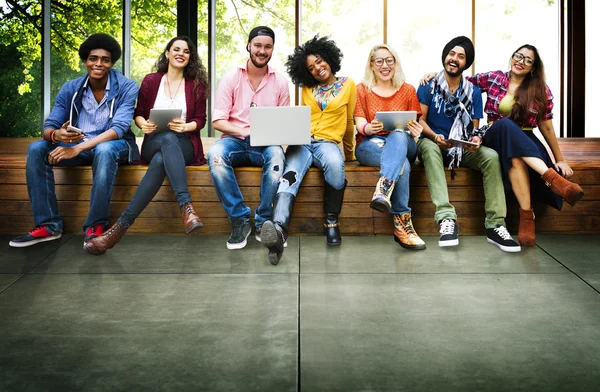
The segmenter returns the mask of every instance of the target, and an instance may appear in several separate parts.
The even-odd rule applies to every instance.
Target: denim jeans
[[[373,167],[380,167],[380,176],[396,181],[395,187],[390,199],[391,203],[391,214],[403,214],[412,210],[408,207],[409,197],[409,182],[411,167],[411,163],[415,160],[417,152],[417,145],[413,137],[407,132],[400,130],[395,130],[386,135],[381,136],[375,135],[365,138],[357,147],[355,153],[357,159],[361,165]]]
[[[482,173],[485,198],[485,209],[486,213],[485,228],[495,228],[499,226],[505,226],[506,208],[506,202],[498,154],[490,148],[483,146],[474,152],[463,151],[461,166],[472,168]],[[456,213],[454,207],[450,204],[444,166],[444,160],[441,150],[436,143],[426,138],[421,138],[418,143],[419,154],[424,165],[429,189],[432,200],[436,207],[434,220],[438,223],[445,219],[456,219]]]
[[[129,146],[125,140],[121,139],[99,143],[95,148],[83,152],[74,158],[60,162],[55,166],[77,166],[92,165],[93,180],[90,198],[90,210],[83,226],[84,233],[91,226],[99,224],[108,226],[109,208],[115,178],[119,163],[126,162],[129,154]],[[26,166],[26,175],[29,197],[32,204],[35,225],[46,225],[48,231],[54,234],[62,233],[63,222],[58,210],[58,205],[55,190],[53,167],[48,161],[48,154],[61,144],[56,145],[46,140],[39,140],[29,145]]]
[[[240,219],[249,219],[251,211],[243,202],[243,197],[237,182],[234,171],[234,167],[243,166],[253,166],[262,167],[262,177],[260,187],[260,203],[255,212],[255,226],[260,227],[266,220],[271,219],[273,209],[272,205],[284,164],[284,154],[281,146],[254,147],[250,146],[249,138],[243,139],[232,137],[225,137],[215,141],[208,154],[208,162],[212,179],[218,196],[231,222]]]
[[[192,201],[188,189],[185,166],[193,160],[194,156],[193,147],[188,137],[184,133],[162,132],[147,137],[143,145],[142,154],[143,159],[150,164],[126,210],[122,213],[120,218],[124,223],[131,225],[147,206],[160,189],[165,178],[167,176],[180,207]]]
[[[277,193],[286,192],[297,195],[300,186],[304,176],[311,166],[313,165],[323,170],[324,178],[327,183],[332,187],[339,190],[345,187],[345,168],[344,159],[340,149],[336,143],[329,141],[319,141],[313,139],[310,145],[299,145],[289,146],[286,151],[286,160],[284,172],[279,185]]]

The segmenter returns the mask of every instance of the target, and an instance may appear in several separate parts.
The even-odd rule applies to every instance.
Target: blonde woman
[[[354,115],[357,131],[355,155],[360,164],[373,167],[380,167],[380,176],[371,203],[371,208],[379,211],[392,213],[395,227],[394,238],[403,248],[421,250],[426,248],[425,244],[415,231],[412,223],[410,206],[408,206],[410,165],[416,159],[417,149],[415,138],[421,134],[423,127],[416,120],[407,124],[407,129],[384,129],[383,124],[374,117],[377,111],[416,111],[418,116],[422,115],[415,88],[406,82],[396,50],[387,45],[376,45],[371,49],[366,63],[364,79],[357,87],[357,101]]]

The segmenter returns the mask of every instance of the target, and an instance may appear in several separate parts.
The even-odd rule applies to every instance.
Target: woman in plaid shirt
[[[487,93],[487,101],[484,109],[487,115],[489,126],[483,137],[483,144],[497,151],[501,162],[505,190],[513,190],[520,207],[520,221],[518,239],[521,245],[533,246],[535,242],[535,230],[534,215],[531,204],[531,195],[544,202],[560,210],[563,199],[573,206],[583,195],[583,191],[578,184],[565,180],[574,173],[564,160],[557,141],[552,121],[553,96],[545,81],[544,66],[536,47],[529,45],[523,45],[512,54],[509,72],[497,71],[477,74],[467,79]],[[538,126],[557,162],[553,162],[545,147],[532,131]]]

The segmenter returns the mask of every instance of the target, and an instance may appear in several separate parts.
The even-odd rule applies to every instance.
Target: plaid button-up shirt
[[[493,122],[507,116],[500,113],[499,108],[500,103],[507,93],[510,82],[509,77],[509,72],[497,71],[491,71],[493,72],[481,73],[466,78],[471,82],[480,88],[483,92],[487,93],[487,100],[484,109],[487,115],[488,122]],[[517,123],[522,128],[536,128],[538,111],[536,107],[531,107],[528,121]],[[553,96],[548,86],[546,86],[546,113],[543,120],[548,120],[553,118],[552,110],[554,105],[552,101]]]

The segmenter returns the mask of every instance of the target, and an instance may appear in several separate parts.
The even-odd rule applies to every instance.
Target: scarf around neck
[[[472,121],[470,114],[472,106],[473,85],[463,76],[458,91],[457,97],[451,93],[447,82],[443,70],[432,79],[431,92],[436,99],[441,99],[451,105],[457,106],[452,126],[449,133],[449,138],[468,141],[473,128]],[[463,148],[458,146],[448,149],[448,157],[450,158],[449,169],[453,169],[459,166],[462,158]]]

